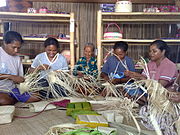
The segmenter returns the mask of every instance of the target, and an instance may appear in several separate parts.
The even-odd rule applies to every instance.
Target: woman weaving
[[[57,39],[50,37],[46,39],[44,43],[45,51],[37,55],[34,60],[32,64],[29,72],[31,73],[34,72],[40,72],[41,78],[38,82],[38,85],[42,87],[49,87],[50,84],[49,83],[47,79],[47,74],[51,71],[63,70],[67,70],[68,69],[68,65],[66,59],[63,55],[59,54],[59,46],[60,46],[57,40]],[[56,84],[52,84],[52,85],[56,92],[57,93],[61,96],[66,96],[65,91],[66,90],[59,85],[55,83]],[[51,94],[53,93],[47,93],[46,91],[42,90],[41,89],[40,94],[43,97],[50,98],[52,98],[55,97]]]
[[[176,79],[177,73],[176,65],[172,61],[167,58],[169,50],[168,46],[167,45],[164,41],[160,40],[156,40],[150,44],[149,57],[150,55],[150,61],[147,65],[148,71],[146,71],[144,70],[142,74],[141,74],[134,72],[129,71],[125,71],[125,75],[131,77],[129,78],[141,79],[139,80],[150,79],[157,80],[162,86],[166,88],[171,87],[175,79]],[[142,90],[138,90],[137,94],[142,94]],[[149,74],[147,77],[147,73],[149,73]],[[133,95],[129,94],[131,95],[129,96],[135,96]],[[150,78],[148,78],[149,75]]]

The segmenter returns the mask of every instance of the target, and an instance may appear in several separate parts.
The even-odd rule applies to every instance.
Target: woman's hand
[[[180,92],[172,92],[174,93],[170,93],[169,96],[169,100],[175,103],[180,103]]]
[[[126,77],[135,78],[140,75],[138,73],[127,70],[123,72],[125,73],[124,74]]]
[[[14,82],[17,83],[21,83],[25,81],[24,77],[15,75],[10,75],[8,78]]]
[[[120,84],[121,83],[121,79],[116,79],[118,78],[110,80],[111,83],[116,84]]]
[[[126,77],[133,78],[140,80],[143,80],[147,78],[145,77],[141,74],[139,73],[126,70],[125,72],[124,70],[124,74]]]
[[[85,75],[80,71],[78,71],[77,74],[78,77],[83,77]]]
[[[50,66],[46,64],[43,64],[37,67],[38,72],[40,70],[46,70],[50,69]]]
[[[128,76],[129,78],[132,73],[132,71],[126,70],[125,72],[124,70],[124,74],[127,78]]]
[[[46,70],[50,69],[50,66],[46,64],[42,64],[42,65],[37,66],[39,67],[34,68],[30,67],[30,70],[29,68],[28,73],[38,72],[38,71],[42,70]]]
[[[109,81],[109,78],[107,74],[103,72],[100,74],[100,77],[106,81]]]

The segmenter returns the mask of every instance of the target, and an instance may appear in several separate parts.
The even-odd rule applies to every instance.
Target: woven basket
[[[110,39],[108,40],[118,39],[122,39],[123,35],[121,34],[123,33],[120,28],[116,23],[109,23],[106,29],[103,37],[105,38],[103,39]],[[108,32],[109,27],[111,26],[114,25],[118,28],[118,32]]]
[[[124,0],[120,1],[122,0],[118,0],[115,5],[115,12],[132,12],[132,2],[130,1]]]

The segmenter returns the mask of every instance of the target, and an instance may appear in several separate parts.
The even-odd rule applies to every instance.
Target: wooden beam
[[[81,3],[114,3],[118,0],[23,0],[25,1],[40,2],[66,2]],[[132,3],[147,4],[174,4],[175,2],[175,0],[131,0],[132,2]]]

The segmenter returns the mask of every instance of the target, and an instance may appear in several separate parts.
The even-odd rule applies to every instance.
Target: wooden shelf
[[[101,40],[102,43],[107,43],[121,41],[130,42],[135,43],[150,43],[154,41],[154,39],[119,39],[115,40]],[[47,39],[45,38],[23,38],[24,40],[29,41],[44,41]],[[180,41],[180,39],[161,39],[164,41],[168,43],[179,43]],[[70,41],[71,40],[61,39],[56,39],[60,42],[69,43]],[[4,39],[2,38],[4,37],[0,37],[0,40]],[[140,45],[142,44],[138,44]]]
[[[102,16],[105,15],[115,16],[116,15],[121,16],[119,15],[126,16],[147,16],[145,15],[151,16],[149,15],[154,16],[163,16],[161,15],[166,16],[170,16],[175,15],[179,16],[180,14],[180,12],[158,12],[152,13],[154,12],[150,13],[152,12],[101,12]]]
[[[48,38],[23,38],[24,40],[31,41],[44,41]],[[70,40],[62,39],[56,39],[60,42],[65,42],[70,43]]]
[[[70,61],[71,65],[71,69],[73,69],[75,64],[75,60],[74,43],[74,38],[75,26],[74,13],[66,14],[51,14],[33,13],[26,13],[8,12],[0,12],[0,18],[1,26],[0,28],[1,32],[4,32],[2,23],[3,24],[5,22],[24,22],[41,23],[68,23],[69,25],[69,32],[70,38],[69,40],[63,39],[56,39],[60,42],[70,43],[70,51],[71,57]],[[30,38],[24,37],[26,38],[22,38],[26,41],[36,41],[41,42],[46,40],[46,38]],[[1,40],[4,38],[0,37],[0,41]]]
[[[123,41],[131,43],[134,43],[128,45],[139,45],[137,46],[150,45],[148,44],[152,42],[156,39],[125,39],[111,40],[107,40],[103,39],[103,25],[108,23],[115,22],[121,23],[124,24],[176,24],[180,23],[180,12],[165,12],[153,13],[135,12],[128,12],[124,13],[114,12],[104,12],[98,11],[97,16],[97,51],[98,49],[97,62],[98,69],[99,71],[101,70],[103,49],[102,48],[103,45],[113,45],[112,43],[116,42],[117,41]],[[164,41],[170,44],[167,45],[177,45],[177,43],[180,43],[180,39],[161,39]]]
[[[72,15],[68,14],[50,14],[34,13],[25,13],[9,12],[0,12],[0,20],[5,21],[21,21],[36,22],[69,22],[70,20],[70,16]]]
[[[125,23],[131,22],[136,23],[141,22],[141,24],[146,22],[146,23],[149,22],[149,24],[158,23],[170,23],[175,22],[173,23],[180,22],[180,12],[166,12],[152,13],[136,12],[125,13],[111,12],[101,12],[102,17],[102,21],[105,22],[127,22]]]
[[[154,41],[154,39],[120,39],[116,40],[101,40],[102,43],[116,42],[119,41],[132,42],[137,43],[150,43]],[[180,39],[162,39],[163,41],[171,43],[175,43],[180,42]],[[140,45],[142,44],[138,44]]]
[[[23,40],[28,41],[40,41],[41,42],[46,40],[48,38],[23,38]],[[70,43],[70,40],[62,39],[57,39],[59,42]],[[2,38],[4,37],[0,37],[0,40],[4,39]]]

